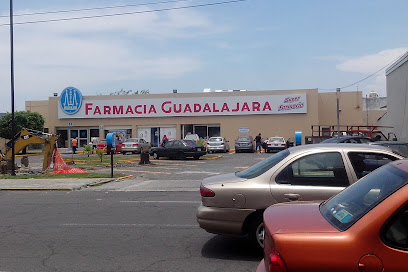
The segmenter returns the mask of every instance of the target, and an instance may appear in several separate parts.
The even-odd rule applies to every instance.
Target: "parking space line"
[[[120,203],[166,203],[183,204],[198,204],[202,202],[200,201],[120,201]]]
[[[69,223],[65,224],[60,224],[60,226],[67,227],[134,227],[149,228],[153,227],[164,228],[199,228],[199,225],[192,225],[184,224],[186,225],[176,224],[90,224],[72,223]]]
[[[145,173],[158,174],[164,174],[169,175],[173,173],[169,172],[165,172],[151,171],[133,170],[120,170],[123,172],[141,173]]]

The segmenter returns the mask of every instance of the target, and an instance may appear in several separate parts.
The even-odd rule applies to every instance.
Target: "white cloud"
[[[336,65],[336,68],[341,71],[346,72],[359,73],[363,75],[370,75],[386,66],[387,65],[393,63],[396,59],[404,54],[408,49],[408,48],[395,48],[381,51],[377,53],[354,58],[347,59]],[[367,94],[371,91],[374,91],[381,96],[386,96],[386,84],[385,69],[377,73],[372,77],[360,83],[359,84],[360,88],[358,89],[363,90],[363,94]],[[355,89],[355,86],[351,87]]]
[[[161,52],[151,52],[150,47],[152,40],[155,44],[163,45],[177,42],[182,39],[207,35],[214,32],[212,23],[205,15],[193,10],[180,10],[168,12],[151,13],[62,22],[21,25],[16,25],[14,29],[15,85],[18,96],[17,106],[19,111],[24,109],[24,103],[19,100],[43,100],[61,87],[69,85],[86,86],[96,85],[119,80],[163,79],[174,79],[200,69],[204,63],[198,56],[175,50],[168,54]],[[5,91],[10,89],[10,61],[1,61],[0,66],[0,112],[11,111],[9,92]],[[7,27],[0,27],[0,58],[4,60],[10,60],[10,49],[9,32]],[[66,15],[35,16],[35,20],[68,17]],[[91,12],[85,15],[96,14]],[[36,12],[27,10],[23,12]],[[23,20],[19,18],[16,22]]]

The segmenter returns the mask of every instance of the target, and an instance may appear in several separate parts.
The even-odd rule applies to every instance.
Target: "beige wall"
[[[180,125],[187,124],[220,124],[222,135],[232,142],[240,135],[239,127],[249,127],[249,135],[254,136],[261,132],[263,137],[280,136],[287,138],[294,137],[295,131],[302,131],[303,141],[305,136],[311,136],[311,125],[337,125],[336,108],[336,93],[318,93],[318,89],[303,89],[296,90],[258,91],[213,93],[163,94],[129,95],[115,96],[115,99],[131,99],[162,98],[185,97],[246,96],[278,95],[307,93],[307,114],[288,114],[217,116],[183,117],[171,117],[111,118],[87,119],[58,119],[58,105],[59,97],[51,97],[46,101],[26,101],[26,110],[37,112],[43,115],[45,119],[45,127],[48,127],[50,132],[56,132],[56,128],[69,128],[68,123],[72,122],[72,127],[87,127],[98,128],[101,124],[105,127],[115,127],[120,128],[125,126],[132,128],[132,137],[136,136],[138,126],[176,126],[178,139],[181,135]],[[341,124],[348,125],[363,125],[362,102],[362,92],[344,92],[340,94],[340,118]],[[111,96],[86,96],[94,100],[105,100]]]
[[[350,125],[364,125],[363,119],[362,104],[362,94],[361,90],[356,92],[340,92],[338,98],[339,96],[339,104],[340,114],[339,116],[340,124],[345,126]],[[337,125],[337,95],[336,91],[331,93],[319,93],[319,125]]]

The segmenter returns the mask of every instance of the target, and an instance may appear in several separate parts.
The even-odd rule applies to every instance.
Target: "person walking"
[[[78,142],[75,136],[71,141],[72,145],[72,148],[73,154],[76,154],[77,146],[78,146]]]
[[[256,145],[255,149],[257,153],[259,147],[259,149],[260,154],[262,150],[262,146],[261,139],[262,141],[261,134],[260,132],[255,138]]]
[[[92,137],[91,141],[92,145],[93,152],[95,150],[96,150],[98,142],[98,139],[96,137]]]

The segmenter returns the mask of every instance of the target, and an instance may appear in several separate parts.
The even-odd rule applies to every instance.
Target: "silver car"
[[[230,150],[229,141],[223,137],[212,137],[208,140],[207,145],[207,152],[209,153],[221,151],[219,152],[229,152]]]
[[[325,200],[352,184],[365,175],[379,167],[391,161],[404,158],[387,148],[367,145],[333,144],[311,144],[286,149],[240,172],[209,177],[203,180],[200,187],[202,202],[197,212],[197,220],[201,228],[211,233],[241,235],[246,234],[259,248],[263,247],[264,230],[263,225],[263,211],[271,205],[282,202],[320,200]]]
[[[132,138],[128,139],[123,143],[121,151],[123,155],[129,152],[130,152],[134,154],[138,153],[149,152],[150,148],[150,143],[146,142],[144,139],[140,138]]]

